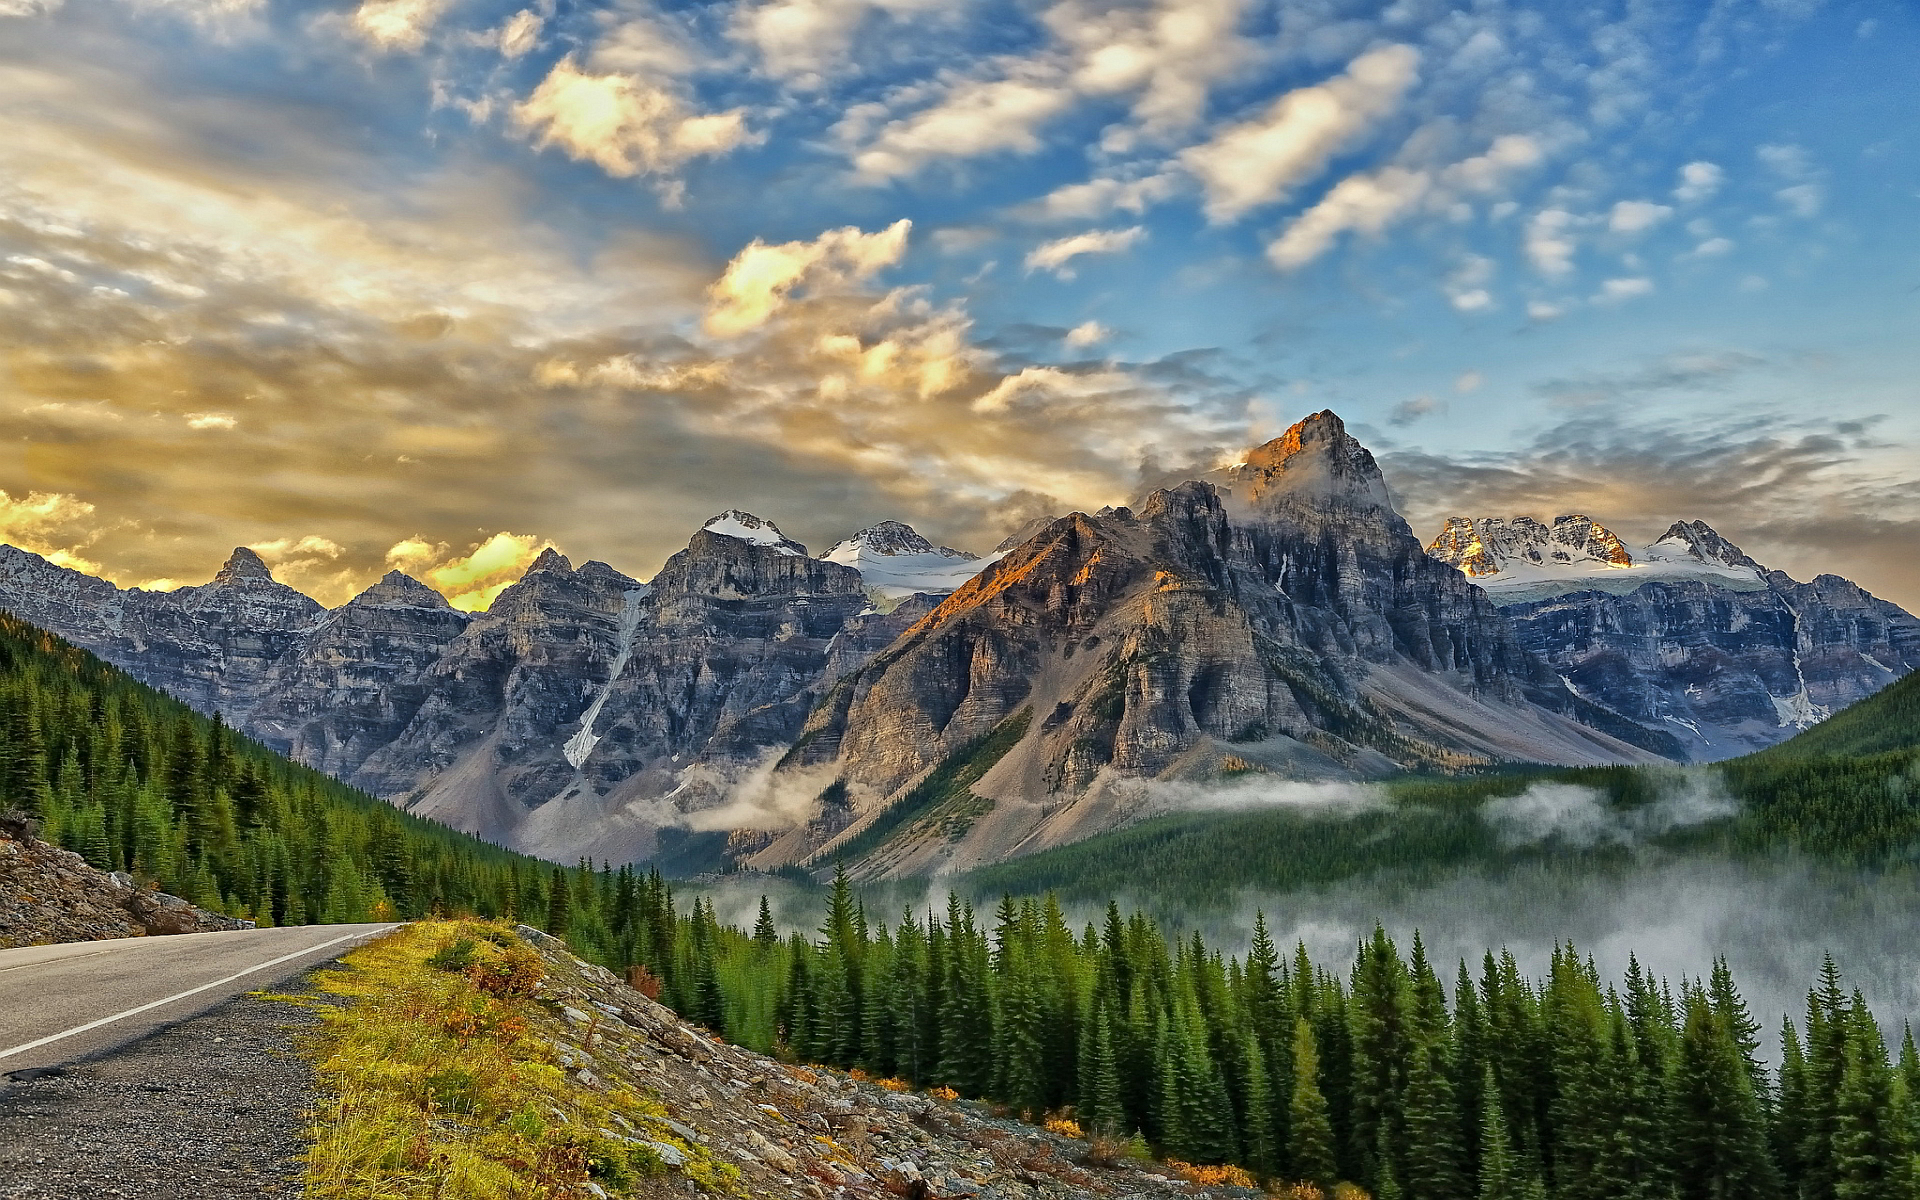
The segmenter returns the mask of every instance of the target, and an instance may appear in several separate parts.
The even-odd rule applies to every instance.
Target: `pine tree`
[[[1848,1017],[1848,1063],[1836,1104],[1835,1153],[1835,1191],[1837,1200],[1909,1200],[1911,1179],[1906,1159],[1909,1148],[1894,1112],[1893,1083],[1879,1029],[1857,990]]]
[[[1312,1183],[1328,1193],[1339,1175],[1334,1156],[1334,1131],[1329,1118],[1328,1105],[1319,1086],[1319,1055],[1312,1027],[1303,1016],[1295,1020],[1293,1043],[1295,1082],[1289,1105],[1290,1140],[1288,1145],[1289,1173],[1299,1180]]]
[[[556,937],[564,939],[569,936],[572,916],[572,890],[562,869],[554,867],[549,883],[546,919],[546,932]]]
[[[1415,1049],[1408,1077],[1405,1101],[1406,1139],[1403,1193],[1409,1200],[1467,1200],[1462,1168],[1458,1117],[1452,1085],[1444,1063],[1434,1063],[1434,1049],[1424,1045]]]
[[[1477,1200],[1523,1200],[1525,1185],[1523,1167],[1515,1155],[1489,1066],[1484,1072],[1483,1101],[1481,1123],[1481,1152],[1477,1194]]]

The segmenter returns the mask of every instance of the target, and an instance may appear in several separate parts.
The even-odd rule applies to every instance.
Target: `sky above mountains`
[[[1640,544],[1678,518],[1705,519],[1770,566],[1842,572],[1910,608],[1920,600],[1920,121],[1920,16],[1908,5],[1780,0],[1550,4],[1215,0],[809,0],[572,4],[445,0],[0,0],[0,538],[129,584],[204,581],[234,544],[255,545],[284,579],[334,603],[396,565],[478,604],[547,543],[645,577],[715,511],[748,508],[814,548],[886,517],[979,551],[1033,515],[1125,502],[1145,485],[1229,462],[1308,412],[1331,406],[1376,451],[1417,533],[1429,538],[1445,515],[1588,513]]]

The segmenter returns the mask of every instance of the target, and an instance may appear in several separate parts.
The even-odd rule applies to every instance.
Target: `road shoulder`
[[[302,1132],[314,1103],[312,1071],[295,1051],[294,1038],[317,1023],[315,1014],[295,1004],[244,995],[116,1051],[68,1064],[48,1074],[33,1069],[0,1086],[0,1199],[122,1197],[131,1200],[222,1200],[300,1194],[300,1155],[307,1146]]]

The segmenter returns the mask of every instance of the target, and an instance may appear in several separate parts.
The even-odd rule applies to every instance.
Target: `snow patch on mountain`
[[[856,534],[824,552],[822,559],[858,570],[868,590],[882,599],[895,600],[917,593],[940,595],[955,591],[1003,555],[1000,551],[983,558],[948,547],[937,547],[904,523],[887,521]]]
[[[1763,591],[1769,586],[1756,564],[1702,522],[1677,522],[1657,541],[1633,553],[1609,530],[1581,514],[1557,517],[1551,527],[1534,518],[1451,518],[1429,547],[1429,554],[1461,570],[1501,605],[1532,602],[1587,590],[1626,596],[1649,582],[1697,581],[1736,591]]]
[[[751,543],[771,547],[781,554],[791,556],[805,556],[805,547],[785,537],[773,522],[739,510],[729,510],[709,520],[701,527],[704,531],[734,538]]]

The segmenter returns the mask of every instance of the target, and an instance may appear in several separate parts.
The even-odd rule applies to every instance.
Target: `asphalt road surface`
[[[122,939],[0,950],[0,1076],[15,1075],[111,1050],[167,1026],[201,1014],[245,992],[269,988],[394,928],[393,923],[313,926]]]

